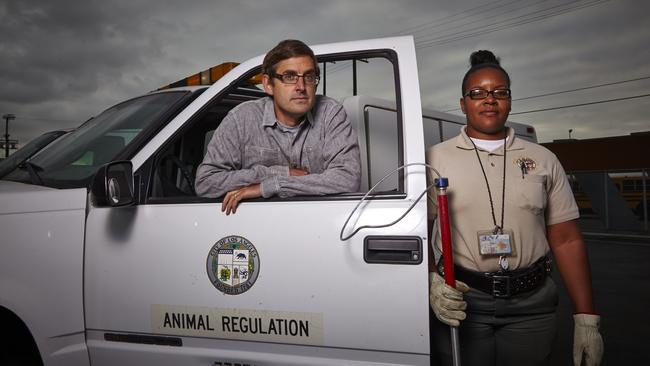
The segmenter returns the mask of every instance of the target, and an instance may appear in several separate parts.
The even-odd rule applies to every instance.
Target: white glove
[[[575,366],[580,366],[584,355],[584,364],[587,366],[598,366],[601,361],[604,346],[602,337],[599,331],[600,316],[589,314],[573,314],[574,322],[574,333],[573,356]]]
[[[456,288],[453,288],[445,283],[445,281],[437,272],[430,272],[430,305],[438,319],[445,324],[456,327],[460,325],[460,320],[463,320],[467,317],[464,311],[468,305],[463,299],[463,293],[468,291],[469,287],[464,283],[460,281],[456,281]]]

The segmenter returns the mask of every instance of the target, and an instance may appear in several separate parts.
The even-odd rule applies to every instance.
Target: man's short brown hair
[[[310,57],[313,61],[316,74],[320,75],[319,65],[315,56],[311,48],[301,41],[289,39],[280,42],[266,54],[262,66],[262,74],[272,75],[276,72],[275,68],[278,63],[282,61],[293,57],[306,56]]]

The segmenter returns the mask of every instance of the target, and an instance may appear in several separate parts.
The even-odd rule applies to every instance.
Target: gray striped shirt
[[[195,185],[197,194],[206,197],[219,197],[236,188],[261,183],[262,196],[266,198],[271,196],[288,197],[298,195],[320,195],[358,191],[360,183],[360,161],[357,137],[341,104],[329,97],[317,96],[315,105],[307,114],[297,133],[282,129],[275,116],[272,98],[268,97],[243,103],[232,109],[217,128],[207,148],[207,152],[197,171]],[[289,176],[289,167],[307,170],[310,174],[303,176]]]

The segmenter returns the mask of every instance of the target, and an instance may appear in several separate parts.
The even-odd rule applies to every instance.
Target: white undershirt
[[[500,148],[504,143],[504,139],[492,140],[487,140],[474,138],[470,137],[470,138],[478,148],[480,148],[489,152],[492,152]]]

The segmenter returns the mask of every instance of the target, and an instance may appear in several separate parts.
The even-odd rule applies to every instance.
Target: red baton
[[[439,221],[442,245],[442,251],[444,271],[444,276],[446,284],[455,288],[455,279],[453,259],[453,252],[451,240],[451,235],[449,219],[448,203],[447,188],[449,179],[442,177],[435,180],[439,210]]]
[[[453,259],[453,252],[451,240],[451,235],[449,218],[447,190],[448,184],[448,179],[440,176],[435,182],[438,198],[439,214],[438,218],[440,227],[442,246],[442,251],[445,283],[451,287],[456,288]],[[452,362],[453,366],[461,366],[460,347],[459,342],[458,327],[450,326],[450,330],[452,354]]]

